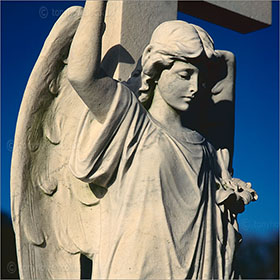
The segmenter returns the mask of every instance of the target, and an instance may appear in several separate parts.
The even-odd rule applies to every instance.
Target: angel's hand
[[[223,99],[228,100],[232,100],[234,93],[235,67],[235,57],[233,53],[228,51],[222,50],[217,50],[218,56],[219,54],[219,59],[217,60],[216,69],[215,73],[212,75],[215,75],[211,78],[212,82],[212,87],[211,91],[213,95],[217,95],[221,93],[222,93],[223,97]]]
[[[251,183],[247,183],[237,178],[232,178],[232,181],[235,186],[236,186],[237,190],[236,195],[240,196],[244,202],[245,205],[249,204],[252,201],[256,201],[258,198],[258,196],[256,192],[252,187]]]
[[[228,63],[226,64],[233,63],[234,63],[235,60],[234,55],[232,52],[224,50],[216,50],[216,51],[220,56],[223,59]]]
[[[251,186],[251,183],[247,183],[237,178],[230,178],[232,179],[225,180],[221,180],[222,185],[225,190],[229,190],[233,191],[226,199],[223,203],[228,208],[235,214],[241,213],[245,210],[245,205],[249,204],[252,201],[256,201],[258,198],[258,196]]]

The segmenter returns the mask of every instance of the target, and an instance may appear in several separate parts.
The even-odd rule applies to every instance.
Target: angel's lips
[[[194,98],[193,96],[182,96],[182,99],[187,102],[191,102]]]

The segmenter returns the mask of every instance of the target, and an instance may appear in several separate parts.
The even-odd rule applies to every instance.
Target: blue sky
[[[258,201],[248,206],[245,212],[239,216],[240,230],[243,234],[254,235],[264,237],[278,230],[279,224],[279,99],[279,2],[273,2],[273,26],[247,34],[241,34],[207,22],[178,13],[178,18],[199,25],[205,29],[213,38],[217,49],[231,50],[236,55],[237,63],[236,94],[236,116],[234,165],[235,177],[251,182],[259,197]],[[2,2],[1,20],[2,26],[1,37],[1,145],[1,210],[10,213],[9,187],[10,165],[16,120],[21,100],[28,78],[41,49],[44,41],[54,23],[65,9],[81,2]]]

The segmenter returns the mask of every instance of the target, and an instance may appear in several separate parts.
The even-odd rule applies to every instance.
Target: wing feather
[[[91,190],[89,185],[78,180],[71,173],[68,167],[68,163],[81,111],[87,109],[69,83],[66,76],[67,70],[67,58],[71,42],[81,17],[82,7],[70,7],[57,21],[45,42],[39,57],[30,76],[24,95],[18,118],[12,161],[11,176],[11,194],[13,223],[16,235],[20,276],[27,279],[44,278],[80,278],[80,261],[79,253],[84,253],[91,257],[96,250],[99,236],[98,223],[99,212],[98,200]]]

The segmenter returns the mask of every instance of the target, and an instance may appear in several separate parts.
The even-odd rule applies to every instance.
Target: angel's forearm
[[[102,76],[100,66],[102,32],[103,34],[105,9],[106,3],[103,1],[93,0],[88,2],[87,0],[81,20],[71,46],[68,61],[68,79],[75,90],[98,121],[103,123],[109,110],[112,101],[116,86],[116,82],[111,78]]]
[[[225,149],[219,149],[216,154],[217,156],[217,163],[219,167],[220,173],[219,175],[221,178],[226,180],[231,179],[231,176],[229,172],[230,156],[228,149],[224,148]]]
[[[85,5],[84,11],[79,25],[76,33],[73,40],[70,51],[68,61],[68,77],[70,81],[78,86],[81,84],[85,84],[93,80],[98,77],[100,66],[101,47],[102,33],[102,29],[104,22],[105,5],[106,5],[104,1],[100,1],[87,1]]]

